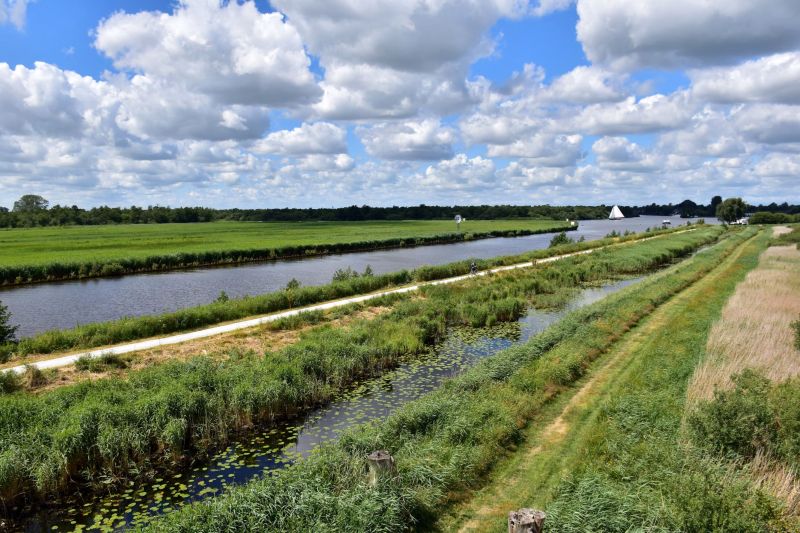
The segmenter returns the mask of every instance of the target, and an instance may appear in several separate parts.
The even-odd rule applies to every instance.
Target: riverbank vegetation
[[[336,253],[448,243],[492,237],[509,237],[577,229],[566,221],[516,219],[512,220],[472,220],[462,223],[459,230],[453,221],[434,220],[406,221],[263,223],[247,222],[224,222],[197,224],[86,226],[0,230],[0,286],[45,281],[91,278],[145,272],[165,271],[184,268],[303,257]]]
[[[282,291],[212,303],[160,315],[125,318],[113,321],[83,325],[72,329],[51,331],[23,339],[16,345],[0,345],[0,364],[10,360],[15,362],[28,354],[43,354],[101,346],[195,329],[214,324],[300,307],[402,285],[417,281],[429,281],[470,273],[470,260],[464,260],[443,265],[421,267],[412,271],[403,271],[380,275],[351,277],[322,286],[302,287],[296,284]],[[485,260],[474,260],[479,269],[483,269],[539,259],[561,254],[577,252],[654,236],[684,231],[685,227],[633,235],[569,244],[546,250],[538,250],[522,254]],[[723,229],[710,227],[703,231],[719,234]]]
[[[756,279],[758,256],[769,240],[764,231],[725,260],[717,262],[718,268],[653,313],[609,353],[565,405],[526,432],[527,441],[475,499],[457,508],[450,519],[444,521],[442,530],[483,531],[504,526],[507,510],[525,506],[544,509],[547,514],[546,528],[561,532],[613,531],[797,531],[798,489],[789,466],[775,467],[775,460],[764,452],[755,453],[741,444],[762,441],[778,418],[787,436],[772,439],[771,446],[787,449],[798,439],[797,401],[787,389],[770,393],[759,378],[746,378],[746,390],[717,389],[722,401],[712,407],[703,400],[699,411],[692,411],[693,402],[687,400],[687,386],[697,364],[704,361],[704,347],[710,331],[724,306],[723,320],[737,304],[733,299],[725,303],[731,293]],[[768,396],[777,403],[779,394],[785,403],[780,412],[770,410]],[[754,459],[748,465],[741,462],[747,457]],[[726,446],[740,449],[733,454]],[[747,281],[739,283],[749,270]],[[746,294],[753,298],[752,286]],[[692,413],[687,425],[686,412]],[[734,338],[729,345],[736,350]]]
[[[541,267],[476,278],[462,284],[424,287],[421,298],[398,301],[391,310],[372,320],[357,321],[342,329],[320,326],[302,337],[297,343],[267,354],[240,353],[221,362],[207,356],[172,362],[128,374],[125,379],[101,379],[34,395],[18,393],[0,397],[0,493],[7,501],[24,496],[33,497],[59,493],[77,480],[101,484],[137,476],[157,464],[167,468],[180,466],[184,456],[200,457],[239,429],[294,414],[313,405],[323,402],[356,378],[381,372],[401,359],[428,349],[452,325],[480,326],[516,319],[529,304],[552,305],[554,293],[572,291],[580,284],[631,274],[640,274],[684,256],[721,236],[722,228],[705,228],[575,257]],[[586,317],[570,321],[571,327],[582,327]]]
[[[325,446],[308,459],[274,476],[232,490],[226,495],[170,513],[151,527],[151,531],[287,530],[312,530],[322,527],[339,531],[396,531],[429,525],[453,494],[476,485],[506,451],[518,446],[525,423],[585,373],[591,362],[611,348],[622,335],[668,299],[703,278],[752,236],[752,229],[746,235],[735,235],[692,259],[570,315],[530,341],[486,359],[432,393],[399,409],[385,421],[351,430],[337,442]],[[374,488],[367,480],[367,454],[379,449],[388,450],[396,460],[397,472],[384,477]],[[628,248],[643,252],[658,240]],[[556,271],[564,272],[563,262]]]

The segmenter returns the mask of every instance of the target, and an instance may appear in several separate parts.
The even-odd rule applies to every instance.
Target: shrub
[[[760,453],[775,457],[800,466],[800,377],[775,385],[758,371],[749,369],[733,377],[734,389],[715,392],[712,399],[700,403],[687,419],[694,445],[711,451],[751,459]]]
[[[551,248],[562,245],[568,244],[572,244],[576,241],[567,236],[566,232],[562,232],[555,235],[551,240],[549,246]]]
[[[10,343],[14,341],[18,326],[12,326],[10,322],[11,320],[11,315],[7,307],[3,305],[0,300],[0,345]],[[1,358],[1,351],[0,356]]]

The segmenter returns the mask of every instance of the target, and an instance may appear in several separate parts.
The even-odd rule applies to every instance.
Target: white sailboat
[[[617,220],[625,218],[621,211],[617,205],[614,205],[608,218],[611,220]]]

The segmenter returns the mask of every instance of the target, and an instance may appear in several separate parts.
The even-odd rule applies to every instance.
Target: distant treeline
[[[104,206],[86,209],[75,206],[49,205],[46,199],[35,197],[38,201],[24,203],[19,201],[12,210],[0,206],[0,228],[79,225],[142,224],[210,222],[219,220],[277,222],[306,221],[414,220],[451,219],[456,215],[471,219],[537,218],[541,219],[574,220],[600,219],[608,217],[611,206],[551,206],[547,205],[529,206],[504,205],[454,206],[431,206],[423,204],[416,206],[371,207],[366,205],[335,208],[219,209],[200,207],[180,207],[176,208],[157,206],[120,208]],[[713,217],[721,198],[716,196],[709,205],[697,204],[689,199],[677,204],[652,204],[644,206],[619,206],[626,218],[644,215],[669,216],[677,213],[683,217]],[[747,207],[748,211],[779,212],[790,214],[800,213],[800,205],[774,204]]]
[[[774,212],[758,211],[749,218],[749,224],[775,224],[796,223],[800,222],[800,213],[796,214],[789,214],[781,212]]]
[[[430,206],[422,204],[418,206],[402,206],[384,207],[356,206],[333,208],[227,209],[215,209],[200,207],[184,207],[174,208],[158,206],[120,208],[103,206],[87,209],[57,205],[49,208],[14,210],[0,209],[0,227],[19,227],[85,225],[185,223],[218,221],[222,220],[276,222],[311,221],[411,220],[452,219],[457,214],[469,219],[479,220],[518,218],[563,219],[595,219],[607,217],[611,207],[601,206],[514,206],[510,205],[454,206]]]

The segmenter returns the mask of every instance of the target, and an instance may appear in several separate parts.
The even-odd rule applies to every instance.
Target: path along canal
[[[449,331],[444,341],[433,348],[427,355],[410,360],[381,376],[361,382],[330,403],[304,415],[252,433],[227,447],[208,461],[182,473],[167,475],[145,482],[133,483],[120,492],[105,496],[88,496],[85,501],[78,497],[66,507],[40,510],[19,528],[30,532],[61,531],[120,531],[187,504],[220,494],[228,487],[245,483],[255,478],[273,473],[309,454],[321,444],[336,439],[345,430],[355,425],[385,418],[400,407],[439,387],[444,380],[462,372],[483,359],[539,333],[571,311],[590,304],[641,279],[637,278],[615,282],[598,288],[587,288],[580,291],[565,308],[555,311],[531,310],[518,321],[488,328],[455,328]]]
[[[124,317],[158,314],[212,302],[223,290],[231,297],[261,294],[282,289],[293,278],[305,285],[317,285],[330,282],[336,269],[351,267],[361,273],[369,264],[376,274],[415,268],[424,265],[437,265],[470,258],[486,258],[517,254],[547,247],[553,234],[542,234],[523,237],[488,239],[450,244],[323,256],[299,260],[256,263],[239,266],[233,266],[52,283],[0,289],[0,301],[9,308],[14,324],[19,324],[18,336],[25,337],[53,329],[68,329],[81,324],[106,321]],[[663,217],[645,216],[615,221],[603,220],[580,221],[579,230],[569,233],[575,239],[597,240],[612,231],[643,231],[649,227],[660,227]],[[673,226],[686,222],[673,217]]]

